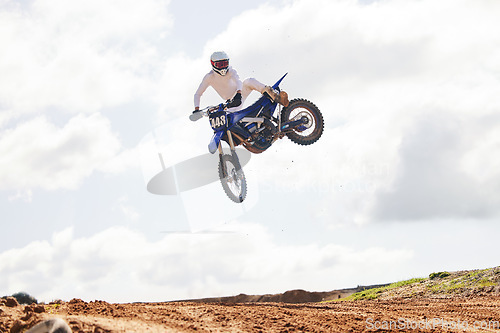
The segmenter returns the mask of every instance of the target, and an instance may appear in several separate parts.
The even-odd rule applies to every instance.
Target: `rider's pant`
[[[243,81],[242,90],[242,99],[243,101],[248,97],[250,93],[254,90],[260,93],[264,93],[263,92],[265,85],[258,81],[257,79],[253,78],[248,78]]]
[[[265,87],[266,86],[257,80],[258,79],[252,78],[246,78],[242,83],[242,103],[239,107],[232,108],[227,111],[233,112],[241,110],[244,102],[248,96],[249,96],[252,91],[256,91],[262,94]]]

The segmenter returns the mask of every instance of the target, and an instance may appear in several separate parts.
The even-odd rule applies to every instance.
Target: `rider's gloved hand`
[[[199,120],[202,116],[202,112],[201,114],[200,110],[197,109],[192,112],[192,113],[189,117],[191,121],[194,121]]]
[[[241,93],[238,92],[233,98],[227,105],[227,108],[231,108],[236,107],[241,105],[242,101],[241,102],[242,98]]]

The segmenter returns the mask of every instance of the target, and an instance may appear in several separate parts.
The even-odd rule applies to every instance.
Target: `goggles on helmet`
[[[224,59],[224,60],[211,61],[213,67],[219,69],[223,69],[228,67],[229,65],[229,61],[228,59]]]

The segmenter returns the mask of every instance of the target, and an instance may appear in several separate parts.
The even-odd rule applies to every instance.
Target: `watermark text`
[[[496,320],[470,321],[457,319],[458,320],[452,320],[440,318],[428,318],[416,320],[405,318],[400,318],[397,320],[376,320],[370,317],[366,319],[366,330],[397,330],[406,331],[413,330],[415,331],[437,329],[463,331],[476,330],[480,329],[485,330],[500,330],[500,322]]]

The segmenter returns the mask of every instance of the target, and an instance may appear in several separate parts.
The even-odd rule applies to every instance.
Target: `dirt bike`
[[[220,181],[225,192],[232,201],[240,204],[245,199],[247,191],[247,183],[236,152],[235,147],[241,145],[252,153],[261,153],[266,150],[279,138],[286,136],[295,143],[301,145],[309,145],[317,141],[322,136],[324,125],[323,117],[317,106],[308,100],[299,98],[291,100],[288,106],[282,108],[278,103],[273,101],[267,94],[263,94],[255,103],[240,111],[228,112],[228,105],[231,101],[214,106],[210,106],[192,113],[189,118],[194,122],[204,116],[208,117],[214,134],[208,146],[209,152],[213,155],[218,149],[219,153],[219,162],[218,169]],[[224,154],[220,141],[226,141],[230,147],[231,154]],[[271,87],[276,91],[280,92],[279,86],[286,74]]]

